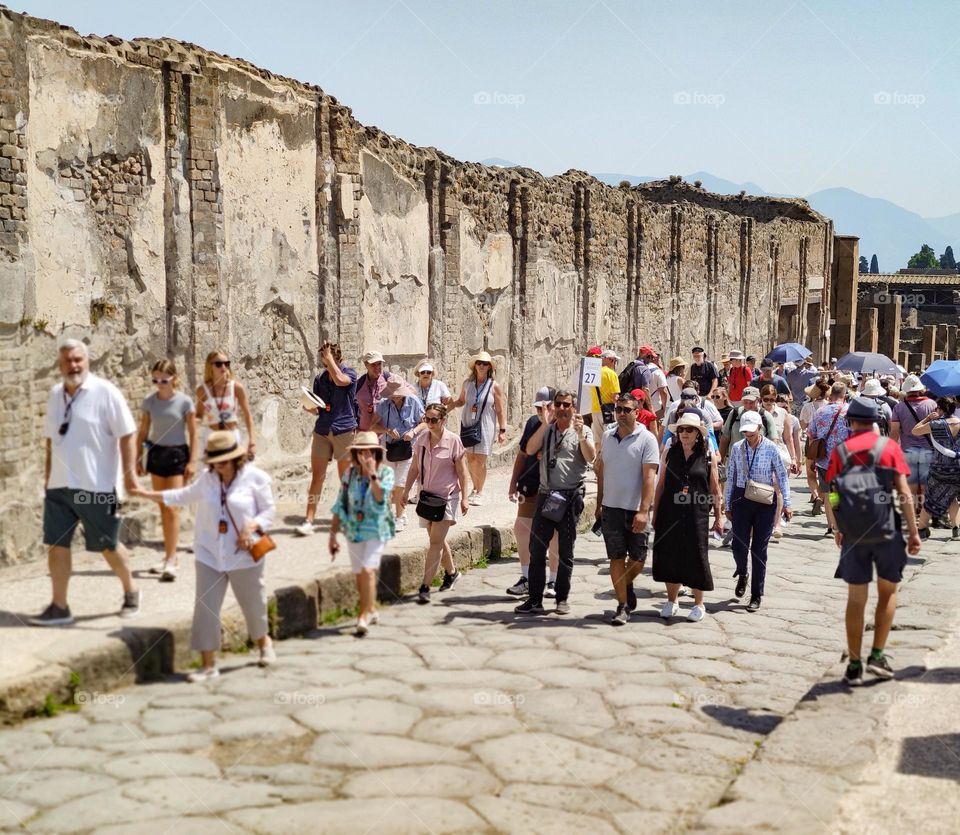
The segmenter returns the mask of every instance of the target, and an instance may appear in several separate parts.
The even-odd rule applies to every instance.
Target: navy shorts
[[[899,531],[890,542],[874,544],[861,544],[841,549],[840,561],[834,578],[842,579],[849,584],[868,584],[873,581],[874,565],[878,577],[893,583],[898,583],[902,580],[903,570],[907,562],[907,554],[904,541]]]
[[[120,522],[116,492],[101,493],[65,488],[55,488],[46,490],[43,517],[43,544],[70,548],[76,525],[82,521],[87,551],[116,550],[119,540]]]
[[[624,559],[628,556],[635,561],[642,562],[646,560],[648,549],[648,532],[635,533],[631,530],[635,511],[603,506],[601,516],[601,528],[608,559]]]

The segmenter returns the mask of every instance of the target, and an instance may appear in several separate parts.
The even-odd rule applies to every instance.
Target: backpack
[[[882,479],[877,471],[876,465],[888,441],[887,437],[879,437],[869,452],[867,463],[854,464],[846,442],[839,444],[836,449],[841,462],[841,469],[831,484],[831,491],[840,495],[834,510],[839,528],[844,537],[845,543],[869,545],[890,542],[897,534],[892,488],[889,478]]]
[[[651,373],[645,364],[641,363],[636,360],[632,360],[618,375],[618,379],[621,392],[629,392],[637,388],[649,389]],[[639,382],[636,381],[639,372]]]

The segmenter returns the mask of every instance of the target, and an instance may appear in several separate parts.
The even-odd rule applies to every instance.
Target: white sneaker
[[[668,600],[663,605],[661,613],[661,618],[668,619],[679,614],[680,609],[679,604]]]
[[[472,506],[481,506],[483,503],[483,498],[482,494],[477,492],[473,492],[468,499],[468,504]]]
[[[220,672],[218,668],[214,667],[212,668],[204,668],[191,672],[187,677],[187,681],[193,683],[197,683],[220,677]]]
[[[315,531],[313,523],[308,521],[306,521],[293,529],[295,534],[298,536],[311,536]]]
[[[395,527],[397,533],[401,532],[405,529],[407,521],[406,516],[407,515],[403,515],[395,518]]]
[[[260,648],[258,664],[261,667],[266,667],[276,662],[276,655],[273,644],[272,639],[268,638],[266,644]]]
[[[163,582],[171,582],[175,581],[178,575],[179,567],[171,563],[167,563],[161,574],[160,581]]]
[[[379,624],[379,612],[375,610],[375,611],[370,614],[367,621],[369,625],[374,625]]]
[[[362,637],[366,635],[368,631],[368,625],[363,617],[359,617],[356,624],[355,633],[356,637]]]
[[[687,616],[687,620],[694,622],[702,621],[706,613],[704,607],[701,605],[694,605]]]

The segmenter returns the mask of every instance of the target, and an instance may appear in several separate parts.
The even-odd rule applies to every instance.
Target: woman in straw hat
[[[246,448],[238,442],[232,430],[210,432],[203,461],[209,466],[200,476],[186,487],[161,491],[137,490],[135,494],[168,506],[197,505],[194,542],[196,577],[195,605],[191,637],[192,648],[202,654],[202,667],[188,676],[189,682],[203,681],[220,676],[214,656],[221,646],[221,609],[229,583],[243,612],[250,638],[259,646],[259,666],[267,666],[276,659],[268,632],[267,599],[264,577],[264,558],[255,561],[249,549],[272,522],[276,510],[269,475],[246,461]]]
[[[357,432],[349,451],[351,465],[341,481],[340,492],[332,509],[329,548],[333,560],[339,551],[337,535],[342,530],[347,540],[347,547],[359,597],[359,614],[355,633],[359,638],[367,634],[368,626],[379,621],[376,605],[376,591],[377,575],[385,544],[395,534],[394,519],[390,507],[390,496],[394,483],[394,470],[384,464],[384,452],[374,431]]]
[[[679,400],[681,392],[684,387],[684,383],[687,364],[685,359],[678,356],[671,359],[669,363],[666,378],[669,398],[671,402]]]
[[[703,591],[713,591],[714,585],[709,563],[708,544],[710,507],[712,503],[715,517],[714,530],[719,534],[723,527],[720,515],[722,511],[721,494],[716,455],[711,452],[707,439],[707,430],[700,416],[692,410],[686,412],[668,428],[678,440],[662,455],[661,472],[654,499],[654,513],[652,522],[655,532],[653,551],[653,580],[666,584],[668,600],[664,604],[661,615],[666,620],[679,614],[678,596],[682,585],[693,590],[694,602],[687,619],[696,622],[702,620],[706,613],[703,601]]]
[[[396,531],[403,531],[406,525],[405,505],[402,500],[403,488],[412,457],[412,443],[415,437],[426,428],[422,422],[424,407],[417,396],[416,390],[399,376],[393,375],[384,388],[381,399],[375,408],[375,415],[371,430],[383,437],[386,454],[386,463],[392,469],[394,477],[392,499],[395,509]]]
[[[483,501],[483,488],[486,480],[487,460],[494,442],[501,443],[505,440],[506,425],[503,393],[500,384],[495,381],[495,362],[488,352],[482,351],[469,361],[470,377],[464,382],[457,399],[450,404],[451,408],[464,407],[461,417],[461,428],[466,429],[476,425],[480,426],[480,440],[475,444],[469,445],[465,443],[467,464],[473,488],[468,500],[469,505],[481,505]]]

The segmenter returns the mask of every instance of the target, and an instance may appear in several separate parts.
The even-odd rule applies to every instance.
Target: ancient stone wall
[[[354,366],[365,349],[381,349],[394,369],[408,375],[418,358],[431,355],[451,389],[459,388],[470,355],[484,348],[496,357],[514,425],[520,423],[537,386],[570,381],[578,357],[588,344],[611,345],[630,357],[639,343],[650,342],[671,356],[700,342],[715,353],[732,346],[761,352],[776,338],[783,304],[806,312],[829,287],[832,239],[831,224],[800,201],[716,196],[676,180],[617,190],[575,170],[550,179],[528,169],[495,169],[458,161],[432,148],[418,148],[357,122],[347,108],[316,87],[279,77],[249,64],[175,41],[84,37],[60,25],[1,10],[0,17],[0,350],[0,562],[38,554],[43,455],[42,422],[47,390],[56,382],[55,344],[64,335],[80,336],[90,343],[94,369],[119,384],[136,410],[149,389],[147,368],[155,358],[170,356],[181,366],[184,387],[196,386],[206,352],[220,347],[232,356],[236,374],[248,385],[260,435],[260,457],[268,462],[305,454],[312,423],[297,407],[297,392],[318,370],[318,346],[325,337],[340,341]],[[793,335],[802,340],[808,317],[800,315]]]

